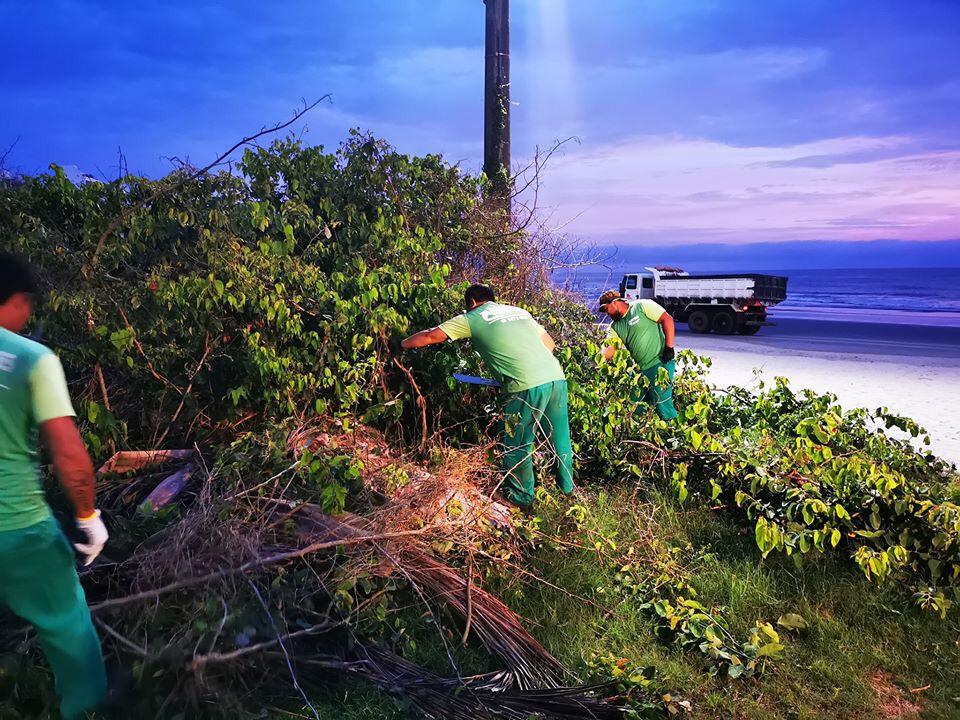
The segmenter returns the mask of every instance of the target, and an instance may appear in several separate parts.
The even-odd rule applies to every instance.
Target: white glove
[[[101,552],[109,537],[108,531],[101,519],[101,514],[99,510],[95,510],[94,514],[89,518],[76,520],[77,526],[84,533],[87,543],[75,543],[76,550],[85,556],[84,566],[89,566]]]

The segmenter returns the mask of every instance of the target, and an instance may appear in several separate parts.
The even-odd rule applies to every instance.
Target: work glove
[[[660,357],[660,363],[666,363],[674,359],[675,355],[674,348],[670,347],[664,347]]]
[[[76,520],[77,527],[84,535],[87,543],[75,543],[74,546],[77,551],[85,556],[83,566],[89,566],[101,552],[109,537],[108,532],[101,518],[100,510],[95,510],[94,514],[88,518]]]

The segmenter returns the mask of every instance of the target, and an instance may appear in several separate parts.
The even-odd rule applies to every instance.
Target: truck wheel
[[[691,313],[688,319],[688,326],[691,332],[698,334],[703,334],[709,332],[710,328],[710,320],[706,312],[701,310],[696,310]]]
[[[754,335],[760,330],[761,326],[759,325],[746,325],[738,328],[738,333],[742,335]]]
[[[737,328],[737,320],[732,313],[725,311],[720,311],[715,314],[712,320],[712,328],[715,333],[722,335],[731,335]]]

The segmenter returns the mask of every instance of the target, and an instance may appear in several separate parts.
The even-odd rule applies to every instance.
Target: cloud
[[[362,72],[383,82],[402,89],[435,94],[438,86],[447,90],[473,83],[482,76],[482,60],[485,52],[482,46],[442,46],[436,45],[413,49],[406,53],[382,55],[376,58],[371,66],[361,68]]]
[[[577,134],[584,144],[547,168],[545,191],[560,218],[577,218],[572,226],[584,235],[683,242],[801,237],[939,237],[958,233],[960,81],[953,61],[960,46],[960,2],[799,3],[794,0],[603,0],[594,4],[567,0],[527,0],[513,5],[513,149],[518,159],[555,139]],[[21,137],[8,162],[32,173],[54,161],[109,175],[120,145],[132,170],[155,175],[168,171],[170,154],[204,161],[249,132],[287,117],[300,100],[333,93],[333,104],[312,112],[294,132],[309,128],[305,142],[335,146],[353,125],[370,130],[410,153],[439,152],[473,172],[479,169],[482,144],[483,4],[419,0],[367,3],[345,0],[286,4],[283,11],[254,0],[219,3],[92,3],[87,0],[51,0],[44,12],[18,0],[0,0],[0,95],[14,99],[0,115],[0,148]]]
[[[652,58],[639,57],[629,62],[613,66],[659,78],[673,78],[690,77],[704,83],[722,79],[726,82],[747,84],[779,81],[796,77],[823,68],[828,61],[829,53],[825,48],[813,46],[761,46],[748,48],[734,48],[708,53],[671,54]],[[598,70],[602,72],[610,67],[598,66]]]
[[[560,209],[557,219],[573,218],[565,230],[590,238],[635,242],[775,241],[828,238],[854,240],[875,238],[880,228],[885,236],[919,241],[960,237],[960,150],[917,151],[921,144],[905,136],[837,138],[785,147],[739,146],[680,136],[643,136],[624,142],[571,151],[547,168],[540,197],[546,205]],[[812,157],[859,157],[858,162],[812,163],[803,160]]]

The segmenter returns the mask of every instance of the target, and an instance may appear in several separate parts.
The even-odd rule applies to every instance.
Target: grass
[[[878,675],[907,701],[920,704],[920,717],[932,719],[960,718],[960,645],[955,615],[943,621],[912,606],[911,598],[895,587],[878,588],[869,584],[854,567],[823,557],[798,567],[786,558],[762,559],[751,536],[718,511],[681,508],[669,498],[653,493],[647,500],[657,523],[655,535],[690,558],[689,579],[703,605],[722,608],[734,635],[743,639],[758,619],[775,623],[783,613],[799,613],[810,626],[800,633],[780,630],[786,651],[760,678],[731,680],[710,677],[699,653],[683,653],[657,640],[649,613],[640,607],[643,599],[609,595],[609,573],[590,551],[547,550],[531,557],[528,568],[572,595],[541,585],[503,583],[511,606],[535,624],[534,634],[571,669],[582,672],[593,653],[611,653],[657,669],[665,687],[693,701],[696,717],[800,720],[826,718],[886,718],[875,687]],[[646,531],[633,523],[634,503],[627,495],[599,493],[588,501],[594,525],[624,545]],[[562,522],[557,511],[544,518],[545,524]],[[596,606],[573,595],[589,598]]]
[[[330,687],[310,694],[311,703],[322,720],[406,720],[416,717],[413,713],[406,710],[396,701],[367,686],[356,683],[334,682]],[[265,717],[271,720],[291,720],[291,718],[306,718],[312,720],[314,716],[306,705],[287,708],[286,711],[275,711]]]
[[[780,631],[786,650],[759,678],[732,680],[709,676],[707,660],[698,652],[684,652],[657,639],[652,614],[641,607],[644,596],[628,597],[611,585],[611,569],[592,547],[544,544],[520,560],[528,570],[561,590],[508,571],[489,578],[483,583],[529,621],[532,633],[582,680],[587,678],[590,657],[608,653],[656,669],[662,688],[692,701],[696,718],[775,720],[909,718],[917,715],[898,713],[910,704],[890,706],[889,695],[920,707],[919,717],[929,720],[960,719],[960,635],[955,611],[945,622],[914,607],[910,598],[895,586],[879,588],[869,584],[853,566],[827,557],[812,559],[800,567],[784,557],[761,558],[751,535],[720,510],[708,510],[691,501],[684,507],[653,490],[639,503],[621,490],[607,492],[588,491],[579,501],[587,508],[590,537],[610,537],[622,548],[633,543],[679,559],[701,603],[722,613],[736,638],[745,638],[758,619],[775,623],[783,613],[798,613],[810,626],[802,632]],[[416,716],[395,700],[360,683],[320,677],[309,679],[309,695],[320,717],[341,720],[405,720]],[[450,667],[436,626],[417,610],[410,611],[409,630],[416,643],[410,658],[442,673]],[[447,637],[461,671],[476,672],[492,669],[488,657],[472,648],[460,649],[455,632]],[[565,504],[545,508],[539,522],[545,535],[560,530],[562,540],[571,540]],[[314,717],[306,706],[287,705],[284,712],[267,711],[266,718]],[[886,702],[878,694],[878,682],[886,688]],[[0,718],[18,718],[1,711]]]

